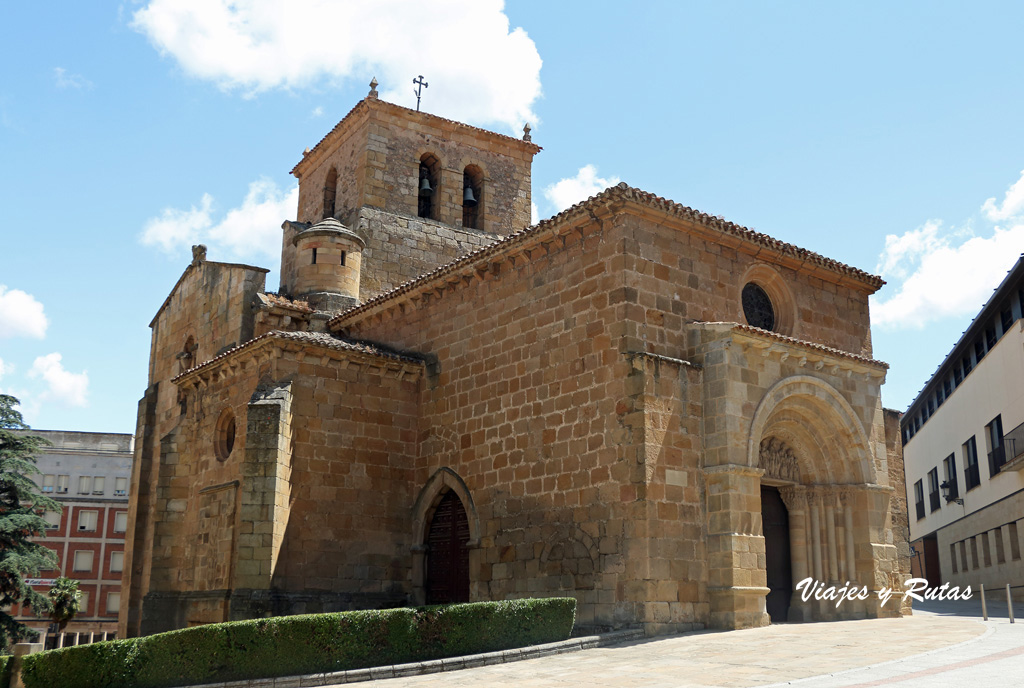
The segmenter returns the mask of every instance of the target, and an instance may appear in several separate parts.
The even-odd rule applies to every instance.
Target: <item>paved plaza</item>
[[[492,666],[372,682],[384,688],[410,688],[478,686],[528,688],[589,688],[650,687],[738,688],[787,685],[829,688],[865,688],[869,686],[897,686],[901,688],[975,685],[979,687],[1020,685],[1024,671],[1024,623],[1009,624],[1005,600],[989,600],[989,621],[983,621],[978,597],[971,601],[917,604],[913,617],[805,624],[786,624],[729,632],[704,632],[628,642],[618,645]],[[1015,617],[1024,615],[1024,605],[1016,605]]]

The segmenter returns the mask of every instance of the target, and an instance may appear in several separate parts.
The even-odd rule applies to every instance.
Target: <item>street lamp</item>
[[[953,497],[950,496],[950,484],[948,481],[944,481],[940,484],[940,488],[942,496],[947,503],[954,502],[962,506],[963,506],[964,502],[963,498]]]

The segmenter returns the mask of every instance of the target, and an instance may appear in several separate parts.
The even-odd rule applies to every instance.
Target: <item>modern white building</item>
[[[56,499],[63,507],[63,513],[46,512],[44,516],[50,523],[47,534],[36,540],[56,552],[59,563],[57,569],[41,572],[40,577],[31,581],[35,589],[45,594],[57,577],[62,576],[80,580],[81,611],[65,630],[64,637],[47,639],[50,644],[74,644],[114,638],[116,634],[123,568],[130,480],[134,439],[130,434],[33,430],[29,433],[46,438],[51,444],[37,453],[37,466],[42,473],[34,477],[44,493]],[[18,620],[45,634],[50,622],[34,615],[31,610],[15,606],[13,613]]]
[[[1024,540],[1024,444],[1024,256],[1013,267],[901,419],[914,573],[928,578],[931,584],[971,585],[975,591],[981,583],[989,590],[1012,586],[1014,599],[1024,599]]]

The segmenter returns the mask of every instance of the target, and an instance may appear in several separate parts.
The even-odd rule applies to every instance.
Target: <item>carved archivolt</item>
[[[792,451],[783,441],[776,438],[768,438],[761,441],[759,453],[759,467],[765,470],[765,477],[789,482],[800,483],[800,476],[797,460]]]

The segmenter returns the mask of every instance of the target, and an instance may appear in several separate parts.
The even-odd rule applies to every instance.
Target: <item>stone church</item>
[[[531,227],[531,159],[542,150],[529,137],[509,137],[381,101],[372,89],[291,171],[300,180],[297,218],[283,223],[280,288],[267,292],[264,268],[209,260],[201,245],[153,319],[148,387],[139,408],[119,635],[124,637],[219,621],[295,613],[559,595],[576,596],[581,629],[642,627],[649,633],[901,614],[896,604],[805,602],[792,590],[801,579],[879,587],[897,585],[909,569],[902,460],[896,420],[883,411],[879,394],[888,366],[872,357],[868,297],[884,283],[876,276],[622,183]]]

